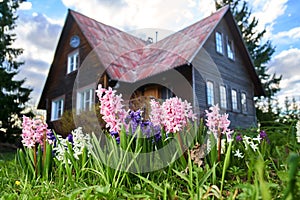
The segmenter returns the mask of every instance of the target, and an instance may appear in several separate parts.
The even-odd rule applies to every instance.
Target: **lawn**
[[[37,176],[25,170],[26,166],[21,166],[16,153],[0,153],[0,193],[1,199],[223,199],[299,199],[300,195],[299,188],[300,184],[299,161],[299,143],[289,140],[284,145],[274,133],[268,132],[269,140],[261,141],[256,150],[251,149],[251,140],[254,144],[253,136],[250,140],[253,130],[248,130],[243,136],[244,141],[249,140],[250,145],[247,147],[243,142],[236,140],[226,145],[226,150],[221,156],[221,161],[217,161],[217,149],[213,149],[206,155],[201,157],[201,162],[195,160],[197,145],[191,147],[185,159],[183,155],[173,162],[161,169],[149,172],[134,173],[126,171],[120,166],[127,166],[129,162],[125,159],[116,160],[128,156],[124,154],[116,158],[114,153],[106,155],[105,149],[95,147],[99,138],[91,138],[93,149],[82,165],[83,154],[79,155],[79,160],[74,159],[68,154],[64,155],[66,159],[70,159],[69,163],[54,159],[48,176]],[[114,152],[119,147],[115,140],[108,140]],[[237,149],[241,150],[240,155],[236,154]],[[118,165],[113,165],[114,161]]]

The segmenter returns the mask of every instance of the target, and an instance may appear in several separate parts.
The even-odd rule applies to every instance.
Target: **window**
[[[164,87],[161,89],[161,98],[164,99],[168,99],[173,97],[174,96],[172,90],[168,88]]]
[[[74,71],[78,68],[79,64],[79,52],[78,50],[68,55],[68,62],[67,73],[70,73]]]
[[[233,89],[231,92],[232,100],[232,108],[233,110],[237,110],[238,109],[237,100],[237,91]]]
[[[77,93],[77,114],[78,114],[82,111],[90,111],[92,108],[93,103],[94,105],[94,89],[89,89],[82,90],[78,92]]]
[[[232,40],[227,40],[227,54],[228,58],[232,59],[233,61],[234,59],[234,50],[233,45],[234,47],[233,42]]]
[[[63,113],[64,101],[64,99],[62,98],[54,100],[52,102],[51,119],[52,121],[55,120],[57,120],[61,118]]]
[[[220,88],[220,104],[221,108],[222,108],[226,109],[227,107],[227,100],[226,87],[221,85]]]
[[[214,87],[213,82],[209,81],[207,81],[207,86],[206,84],[207,88],[207,101],[208,105],[214,105]]]
[[[247,112],[247,104],[246,93],[242,92],[241,95],[241,100],[242,112],[245,113]]]
[[[219,53],[223,54],[223,45],[222,34],[218,32],[216,32],[215,38],[216,36],[215,40],[216,38],[216,51]]]

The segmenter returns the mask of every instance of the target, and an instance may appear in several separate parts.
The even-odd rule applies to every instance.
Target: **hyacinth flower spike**
[[[96,91],[98,98],[100,102],[100,114],[102,115],[102,119],[106,122],[106,128],[109,128],[109,132],[110,132],[112,137],[114,137],[119,140],[120,136],[115,134],[117,133],[119,134],[121,130],[121,125],[125,125],[125,121],[127,114],[122,103],[123,102],[122,95],[116,95],[116,91],[114,90],[110,87],[107,89],[105,87],[104,89],[100,83],[97,90]]]
[[[192,106],[186,100],[184,101],[177,97],[173,97],[173,98],[168,99],[160,105],[159,103],[152,99],[150,103],[151,107],[150,120],[152,121],[153,125],[162,125],[162,126],[166,132],[166,134],[173,133],[177,133],[177,135],[180,146],[182,153],[186,152],[185,151],[182,139],[180,133],[183,129],[188,123],[189,119],[190,120],[194,121],[196,119],[195,115],[192,110]]]
[[[228,114],[220,114],[218,104],[214,105],[216,106],[212,106],[209,108],[209,112],[207,109],[206,112],[206,117],[207,117],[206,121],[206,125],[211,133],[213,133],[213,134],[215,138],[218,142],[218,160],[220,163],[221,157],[221,144],[222,136],[225,135],[226,135],[228,143],[229,142],[232,140],[231,135],[233,131],[229,129],[230,122],[228,119]]]
[[[36,176],[38,172],[37,159],[37,151],[41,152],[41,149],[43,149],[42,163],[43,167],[48,166],[46,163],[46,160],[49,160],[49,156],[47,156],[47,146],[48,147],[47,143],[51,143],[52,141],[48,139],[51,134],[51,130],[48,129],[48,125],[47,124],[43,122],[43,118],[41,117],[37,117],[33,119],[29,118],[30,117],[23,116],[22,129],[22,141],[23,145],[29,149],[33,149],[33,153],[34,165]]]

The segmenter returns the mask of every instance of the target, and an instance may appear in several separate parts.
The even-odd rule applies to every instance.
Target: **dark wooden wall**
[[[59,40],[54,58],[49,72],[41,99],[39,105],[39,109],[47,109],[47,122],[51,125],[51,112],[52,100],[53,100],[59,97],[64,97],[64,110],[72,110],[72,96],[74,84],[78,71],[78,69],[68,74],[67,73],[68,55],[74,51],[79,50],[79,67],[90,52],[91,48],[87,41],[80,30],[78,26],[75,22],[72,16],[68,15],[65,26]],[[80,44],[78,48],[72,48],[69,44],[70,38],[74,35],[78,35],[80,38]]]
[[[203,114],[204,109],[208,109],[206,93],[206,81],[212,81],[214,84],[214,96],[215,104],[218,103],[220,107],[220,97],[219,86],[223,84],[226,88],[227,94],[227,110],[221,111],[229,113],[229,118],[231,121],[231,127],[240,127],[244,128],[254,126],[256,125],[256,116],[254,103],[253,99],[254,95],[254,85],[249,74],[246,64],[236,44],[236,41],[231,32],[233,28],[228,25],[225,19],[223,19],[212,33],[202,48],[193,61],[195,80],[195,89],[197,96],[201,114]],[[215,31],[218,31],[223,34],[223,55],[216,52],[215,35]],[[226,42],[227,38],[235,43],[234,47],[235,59],[231,61],[227,56]],[[237,91],[238,103],[238,110],[232,110],[231,97],[231,89],[235,89]],[[240,101],[241,96],[241,92],[246,92],[248,112],[243,114]]]

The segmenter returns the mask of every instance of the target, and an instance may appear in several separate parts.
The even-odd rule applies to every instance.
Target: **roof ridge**
[[[126,32],[124,31],[123,31],[117,28],[112,26],[99,21],[95,19],[81,13],[77,11],[70,9],[68,9],[70,13],[75,13],[82,16],[83,17],[88,18],[88,19],[100,24],[106,26],[110,27],[119,31]],[[75,18],[75,19],[78,23],[77,18]]]
[[[213,17],[214,16],[222,12],[225,12],[222,14],[224,14],[228,11],[229,7],[229,5],[226,5],[222,7],[217,10],[209,15],[210,16],[207,16],[192,24],[178,31],[178,32],[188,28],[197,24],[201,22],[202,21],[206,20]],[[221,16],[220,18],[222,18]]]

